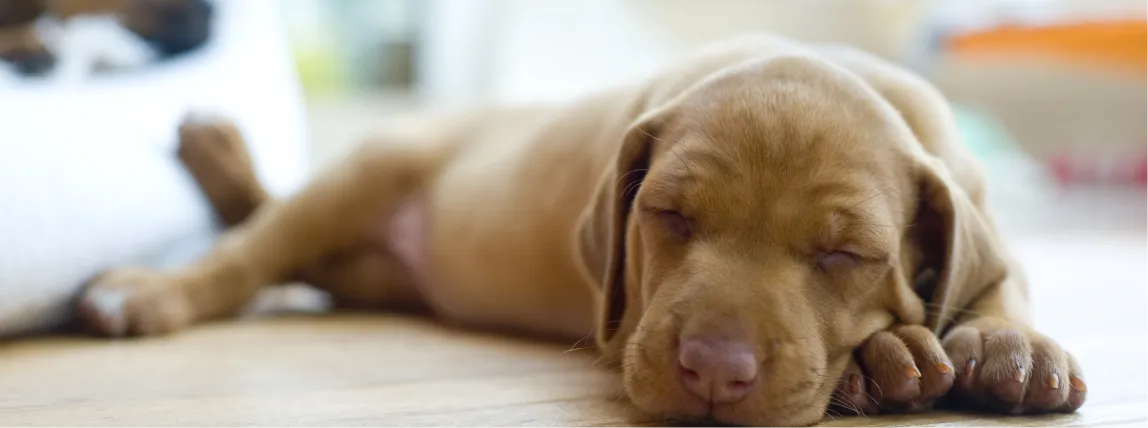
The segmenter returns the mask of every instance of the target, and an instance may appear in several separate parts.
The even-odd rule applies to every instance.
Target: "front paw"
[[[1085,402],[1087,390],[1082,372],[1074,357],[1050,339],[1024,326],[1019,326],[1000,319],[984,317],[972,320],[956,326],[944,337],[943,346],[950,359],[956,364],[957,376],[952,399],[958,405],[1015,414],[1024,413],[1073,412]]]
[[[924,411],[931,408],[935,401],[950,391],[954,381],[954,368],[937,337],[927,327],[906,325],[873,334],[857,351],[845,372],[830,407],[837,412],[850,414],[901,413]]]
[[[79,298],[76,310],[79,319],[87,329],[94,333],[114,337],[133,335],[156,335],[173,331],[188,324],[192,318],[189,304],[181,289],[181,285],[168,275],[144,270],[128,269],[115,269],[102,274],[90,283]]]

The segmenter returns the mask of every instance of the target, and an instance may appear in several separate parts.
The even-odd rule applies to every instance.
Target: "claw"
[[[939,362],[936,366],[937,370],[942,374],[946,374],[950,373],[954,371],[953,367],[949,364],[945,362]]]
[[[1085,384],[1081,378],[1074,376],[1070,376],[1070,387],[1074,390],[1081,392],[1085,392],[1087,389]]]
[[[905,373],[914,378],[921,378],[922,376],[921,372],[919,371],[917,367],[913,366],[906,366],[905,369]]]

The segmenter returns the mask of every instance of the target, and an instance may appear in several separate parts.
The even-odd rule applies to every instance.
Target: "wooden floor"
[[[45,337],[0,344],[0,425],[57,426],[165,425],[214,426],[257,425],[353,426],[364,425],[659,425],[665,423],[643,416],[622,400],[616,373],[595,366],[591,351],[568,351],[568,344],[547,344],[446,328],[424,320],[394,316],[345,314],[325,316],[292,316],[209,325],[160,339],[113,341],[72,337]],[[1046,417],[1006,417],[936,412],[910,416],[825,419],[826,426],[924,425],[953,426],[1019,425],[1140,426],[1148,425],[1148,342],[1145,322],[1147,293],[1143,238],[1127,243],[1030,242],[1024,253],[1034,282],[1047,284],[1034,292],[1037,325],[1077,354],[1083,365],[1089,387],[1089,402],[1077,414]]]

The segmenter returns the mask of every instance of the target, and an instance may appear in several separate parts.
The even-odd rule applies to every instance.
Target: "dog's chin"
[[[764,406],[755,401],[730,404],[711,404],[695,397],[684,396],[678,392],[663,395],[629,392],[630,398],[637,408],[647,413],[673,421],[678,421],[693,425],[772,426],[807,426],[815,424],[823,419],[828,405],[828,399],[796,401],[790,400],[789,404],[773,406]],[[627,386],[628,392],[633,389]]]
[[[628,396],[637,408],[652,415],[672,420],[696,423],[754,426],[807,426],[819,422],[825,414],[835,382],[825,382],[812,376],[800,380],[788,379],[779,379],[773,383],[765,382],[764,389],[740,402],[725,404],[714,404],[688,392],[681,383],[669,357],[659,357],[673,354],[668,352],[650,353],[635,343],[630,343],[623,357],[623,385]]]

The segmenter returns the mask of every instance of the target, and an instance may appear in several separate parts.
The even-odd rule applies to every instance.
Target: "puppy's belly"
[[[429,300],[434,291],[429,278],[429,252],[427,246],[428,220],[425,202],[422,198],[416,197],[407,200],[387,219],[383,222],[379,239],[383,241],[392,254],[408,269],[409,276],[413,283],[403,285],[409,285],[417,289],[419,293]]]
[[[461,325],[521,331],[542,335],[580,337],[585,336],[591,327],[592,308],[588,292],[583,284],[572,282],[578,277],[570,273],[563,274],[564,269],[542,269],[556,276],[542,275],[537,268],[543,265],[527,256],[511,261],[507,259],[507,247],[535,248],[531,245],[511,245],[497,230],[475,233],[475,224],[484,223],[479,219],[456,215],[437,219],[425,198],[412,198],[403,203],[397,211],[381,225],[378,238],[408,271],[406,276],[413,283],[398,285],[414,288],[436,317]]]

